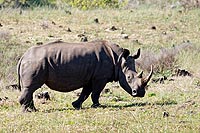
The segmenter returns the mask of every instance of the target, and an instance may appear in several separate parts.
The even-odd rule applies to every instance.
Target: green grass
[[[199,85],[200,81],[200,54],[199,50],[200,46],[200,36],[199,32],[200,28],[199,22],[200,10],[196,9],[180,12],[181,9],[164,9],[141,7],[141,8],[129,10],[118,10],[110,9],[100,10],[100,9],[85,11],[71,9],[72,14],[70,15],[63,10],[59,10],[44,8],[36,8],[32,10],[24,10],[20,16],[20,10],[16,9],[1,9],[0,22],[3,25],[0,30],[0,98],[9,97],[6,101],[0,101],[0,132],[131,132],[200,132],[200,110],[200,89]],[[120,87],[116,87],[116,83],[105,86],[111,90],[108,94],[103,93],[99,101],[106,107],[96,109],[90,108],[91,102],[90,98],[84,103],[82,110],[74,110],[71,104],[77,97],[75,92],[65,93],[56,92],[45,87],[36,91],[39,92],[47,89],[50,93],[51,101],[46,101],[44,105],[42,100],[35,99],[35,104],[39,111],[34,113],[21,113],[21,109],[18,100],[20,92],[16,91],[6,90],[5,85],[17,83],[16,67],[17,61],[22,54],[30,47],[39,42],[45,43],[61,39],[67,42],[80,42],[80,38],[77,35],[84,32],[90,41],[97,39],[105,39],[116,43],[123,47],[128,48],[133,54],[139,46],[143,50],[149,50],[157,54],[161,47],[170,48],[174,45],[176,46],[188,40],[192,43],[193,48],[186,51],[181,51],[176,57],[175,65],[192,73],[194,77],[168,77],[174,79],[174,81],[165,81],[165,84],[150,83],[146,94],[144,98],[133,98],[123,91]],[[129,39],[124,39],[120,36],[122,31],[129,35]],[[107,29],[114,25],[118,30],[116,31],[107,31]],[[93,23],[95,18],[99,19],[99,24]],[[71,28],[72,32],[67,32],[67,28]],[[169,116],[164,116],[164,112],[169,113]],[[156,31],[150,28],[155,25]],[[167,69],[163,74],[168,72]]]

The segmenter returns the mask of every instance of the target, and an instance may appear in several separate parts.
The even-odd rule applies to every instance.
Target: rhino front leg
[[[86,100],[92,91],[92,89],[91,85],[86,85],[88,86],[84,86],[80,95],[78,99],[72,103],[73,107],[76,109],[80,109],[82,107],[82,103]]]
[[[101,93],[105,86],[107,82],[107,79],[102,79],[104,80],[98,80],[93,82],[93,87],[92,96],[91,94],[92,101],[93,103],[91,107],[94,107],[95,108],[101,105],[99,102],[100,93]]]

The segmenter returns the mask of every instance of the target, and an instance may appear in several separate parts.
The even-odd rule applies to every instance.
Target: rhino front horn
[[[143,85],[144,83],[145,87],[151,78],[153,73],[153,66],[151,64],[151,70],[149,74],[144,80]]]

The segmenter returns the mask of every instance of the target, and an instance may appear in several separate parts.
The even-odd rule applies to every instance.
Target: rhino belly
[[[67,92],[72,91],[78,89],[82,87],[88,83],[90,78],[83,74],[81,77],[77,72],[70,71],[72,70],[68,71],[64,70],[66,71],[50,71],[49,74],[47,81],[45,83],[48,87],[54,90],[63,92]]]
[[[74,82],[73,80],[73,82],[61,80],[58,81],[56,80],[52,81],[48,81],[45,83],[50,89],[62,92],[68,92],[78,89],[82,87],[86,84],[88,83],[84,82]]]

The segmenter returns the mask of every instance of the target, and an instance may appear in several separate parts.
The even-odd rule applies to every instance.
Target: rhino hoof
[[[22,111],[23,112],[25,113],[30,112],[35,112],[39,111],[35,108],[23,108]]]
[[[77,110],[81,109],[81,107],[80,103],[76,102],[78,101],[73,101],[75,102],[72,102],[73,107]]]
[[[100,106],[102,104],[98,103],[96,103],[91,106],[92,108],[96,108]]]

